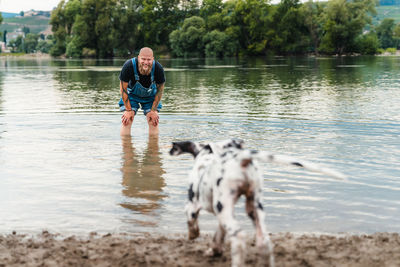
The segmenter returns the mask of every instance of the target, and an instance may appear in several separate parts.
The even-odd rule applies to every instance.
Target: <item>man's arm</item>
[[[133,121],[133,116],[134,116],[130,103],[127,90],[128,86],[128,83],[126,82],[120,81],[120,91],[122,99],[123,100],[126,111],[123,113],[122,118],[122,122],[124,125],[128,125],[129,123],[129,122]]]
[[[153,124],[153,126],[157,126],[159,122],[159,117],[157,112],[157,108],[161,100],[163,94],[164,88],[164,83],[161,84],[157,84],[157,92],[154,99],[151,110],[147,115],[147,120]]]
[[[157,111],[157,108],[161,100],[163,94],[165,83],[161,83],[163,84],[157,84],[157,92],[155,96],[151,110],[153,111]]]
[[[126,82],[120,81],[120,93],[125,106],[126,110],[131,110],[131,107],[129,99],[127,90],[128,86],[128,83]]]

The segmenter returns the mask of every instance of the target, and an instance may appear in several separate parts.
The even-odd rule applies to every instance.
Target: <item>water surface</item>
[[[141,232],[145,231],[165,233],[186,232],[186,225],[183,210],[187,194],[187,174],[193,163],[191,156],[173,157],[168,155],[171,141],[192,140],[201,142],[221,140],[230,137],[242,138],[249,148],[277,152],[313,161],[340,170],[349,176],[349,182],[343,182],[295,168],[263,164],[264,183],[263,198],[269,230],[273,232],[283,231],[337,233],[343,232],[370,233],[381,231],[400,232],[400,120],[399,79],[400,57],[364,57],[360,58],[287,58],[214,60],[204,59],[180,60],[160,60],[166,70],[167,83],[164,96],[159,138],[149,138],[145,117],[140,113],[135,119],[132,139],[119,137],[120,117],[117,104],[119,97],[118,74],[125,60],[98,60],[0,59],[0,233],[8,233],[13,230],[30,233],[40,232],[44,229],[69,234],[85,234],[91,232]],[[216,219],[203,211],[200,222],[203,230],[208,231],[215,229]],[[251,231],[251,222],[246,218],[241,201],[237,208],[237,217],[246,229]]]

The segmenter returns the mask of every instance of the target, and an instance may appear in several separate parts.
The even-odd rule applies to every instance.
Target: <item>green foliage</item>
[[[82,51],[81,42],[78,36],[74,36],[68,44],[67,43],[66,50],[66,56],[72,58],[78,58],[82,57]]]
[[[23,45],[23,38],[22,36],[18,36],[16,39],[12,40],[9,43],[10,48],[11,46],[12,52],[24,52]]]
[[[239,43],[234,40],[230,39],[228,34],[221,32],[217,30],[213,30],[213,31],[206,34],[203,39],[203,43],[205,44],[205,55],[208,57],[219,57],[232,56],[237,54]]]
[[[328,0],[328,2],[309,2],[303,3],[299,0],[283,0],[273,6],[269,0],[203,0],[200,7],[197,0],[62,0],[52,14],[50,20],[54,36],[50,53],[56,56],[65,54],[69,57],[85,57],[89,56],[106,57],[119,56],[124,57],[135,54],[143,45],[172,52],[174,56],[185,57],[199,56],[216,57],[234,56],[242,54],[255,55],[264,55],[271,52],[279,54],[300,54],[312,52],[330,54],[358,53],[371,54],[378,52],[376,41],[378,37],[383,47],[396,46],[400,43],[400,26],[381,24],[374,33],[362,34],[366,29],[370,30],[371,18],[375,13],[376,0]]]
[[[49,53],[51,48],[52,48],[52,44],[53,44],[51,40],[40,40],[37,45],[36,50],[42,52],[40,53],[44,53],[48,54]]]
[[[39,36],[38,34],[28,33],[24,39],[24,51],[27,53],[32,53],[36,52],[36,48],[38,44],[38,40]]]
[[[392,54],[396,54],[397,50],[396,48],[388,48],[387,47],[386,52]]]
[[[325,33],[322,38],[320,50],[326,53],[335,53],[340,55],[346,52],[351,52],[349,48],[354,47],[356,38],[361,34],[365,26],[372,21],[369,14],[376,14],[375,6],[376,4],[375,0],[355,0],[351,1],[343,0],[332,0],[328,2],[324,15],[324,29]]]
[[[395,46],[394,31],[395,26],[394,19],[385,18],[376,28],[377,35],[379,39],[382,48],[386,48]]]
[[[196,16],[192,16],[192,17],[185,19],[182,28],[178,30],[173,31],[169,36],[172,50],[172,52],[178,56],[190,57],[195,56],[202,56],[204,52],[204,48],[203,37],[205,33],[205,21],[200,17]]]
[[[365,55],[373,55],[378,53],[379,45],[379,40],[377,34],[374,32],[372,32],[358,37],[357,42],[356,42],[358,46],[358,52]]]
[[[303,4],[300,8],[300,12],[304,18],[304,26],[307,28],[309,37],[311,42],[310,45],[310,50],[317,53],[321,42],[321,38],[323,34],[323,15],[324,9],[326,5],[325,3],[319,3],[321,2],[314,3],[310,0],[309,2]]]
[[[298,0],[283,0],[278,6],[276,11],[273,16],[274,34],[270,38],[272,41],[271,46],[276,51],[282,54],[294,54],[307,50],[310,45],[311,40],[308,33],[309,31],[306,22],[306,15],[310,15],[301,6]],[[309,24],[316,24],[317,22],[313,21]],[[311,27],[315,25],[308,25]]]
[[[235,25],[239,26],[237,35],[240,36],[239,42],[245,53],[256,55],[257,54],[262,54],[266,52],[266,46],[268,42],[268,36],[270,35],[266,29],[271,28],[271,23],[272,17],[271,6],[266,1],[260,0],[237,0],[234,11],[235,12],[231,15],[233,18],[230,22],[230,26]]]

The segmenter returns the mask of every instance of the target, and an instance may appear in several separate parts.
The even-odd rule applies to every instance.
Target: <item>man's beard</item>
[[[143,67],[143,64],[141,63],[139,63],[139,73],[142,75],[150,75],[152,67],[152,65],[151,63],[146,71]]]

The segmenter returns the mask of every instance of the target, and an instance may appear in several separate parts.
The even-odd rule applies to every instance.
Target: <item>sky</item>
[[[60,1],[61,0],[0,0],[0,11],[2,12],[19,13],[20,11],[24,11],[24,12],[32,9],[37,10],[46,11],[50,11],[55,7],[57,6]]]

